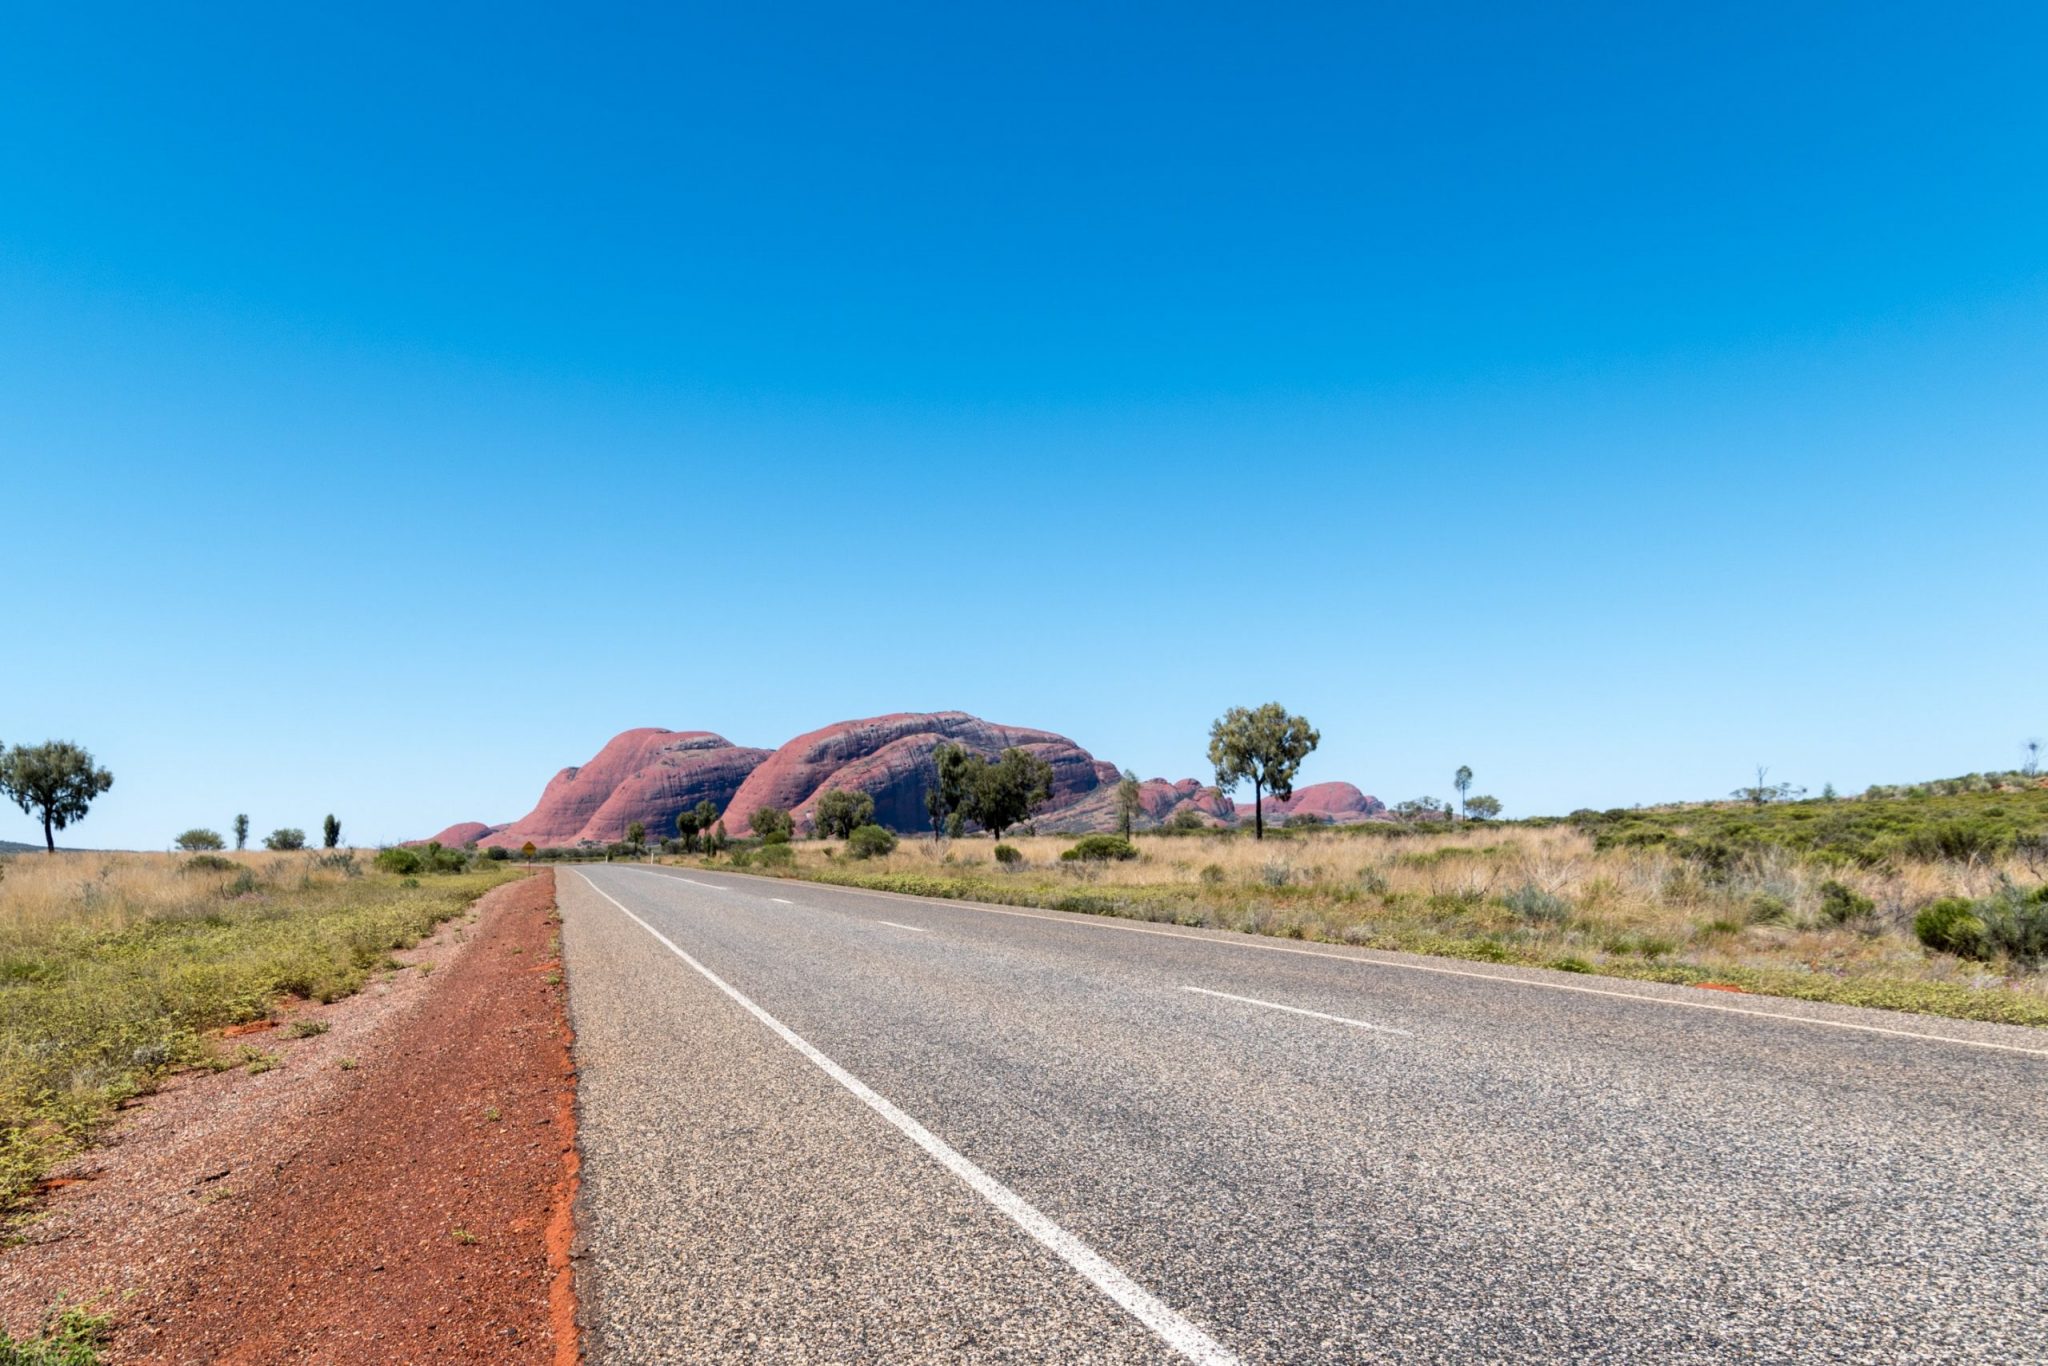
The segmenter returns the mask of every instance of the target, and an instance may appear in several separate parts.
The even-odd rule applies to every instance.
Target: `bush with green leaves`
[[[1819,916],[1827,924],[1840,925],[1867,918],[1875,912],[1875,900],[1857,892],[1837,880],[1830,879],[1821,885],[1819,899]]]
[[[233,872],[238,864],[219,854],[203,851],[184,861],[181,868],[186,872]]]
[[[265,848],[272,851],[294,851],[306,848],[306,835],[302,829],[286,827],[275,830],[264,839]]]
[[[175,840],[176,847],[182,851],[218,851],[225,848],[225,841],[219,833],[209,829],[195,827],[179,834]]]
[[[1083,837],[1059,856],[1064,861],[1122,861],[1136,858],[1138,852],[1129,840],[1114,834],[1092,834]]]
[[[380,850],[373,860],[376,867],[383,871],[401,875],[413,875],[421,871],[426,863],[419,854],[411,847],[396,846]]]
[[[1989,896],[1974,901],[1959,897],[1939,899],[1917,914],[1914,924],[1915,935],[1927,947],[1968,959],[1989,962],[2003,955],[2021,968],[2033,969],[2048,958],[2048,885],[2025,891],[2008,882]]]
[[[876,824],[868,824],[855,828],[847,838],[847,851],[855,858],[865,859],[887,855],[895,849],[897,842],[896,836],[886,828]]]
[[[875,809],[874,799],[869,793],[850,789],[836,789],[823,794],[817,801],[814,814],[816,834],[822,838],[844,838],[850,836],[853,830],[872,823]]]
[[[1569,915],[1573,907],[1569,900],[1531,882],[1527,882],[1505,894],[1502,900],[1504,905],[1522,919],[1543,923],[1562,923]]]
[[[793,818],[788,811],[771,806],[764,806],[754,810],[749,820],[753,832],[765,843],[787,843],[794,831]]]
[[[1014,865],[1022,863],[1024,859],[1023,852],[1013,845],[998,842],[995,846],[993,851],[996,862],[1003,865]]]

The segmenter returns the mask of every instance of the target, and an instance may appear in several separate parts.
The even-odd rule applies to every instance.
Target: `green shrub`
[[[863,859],[887,855],[895,849],[897,842],[896,836],[886,828],[872,823],[858,827],[848,836],[847,845],[848,851],[853,857]]]
[[[232,872],[237,866],[234,861],[213,853],[199,853],[184,861],[181,868],[187,872]]]
[[[103,1359],[100,1350],[110,1339],[111,1316],[91,1314],[81,1307],[60,1304],[46,1315],[39,1336],[19,1341],[0,1328],[0,1366],[99,1366]]]
[[[1751,899],[1747,912],[1747,923],[1755,925],[1782,924],[1791,919],[1791,908],[1783,898],[1767,893],[1759,893]]]
[[[1221,865],[1212,862],[1204,866],[1199,874],[1202,884],[1209,886],[1221,886],[1227,879],[1227,872]]]
[[[1973,903],[1964,898],[1952,897],[1936,901],[1917,913],[1914,923],[1915,936],[1927,947],[1967,958],[1988,958],[1984,921],[1974,913]]]
[[[181,851],[218,851],[224,849],[225,843],[221,835],[212,830],[204,828],[191,828],[176,836],[175,844]]]
[[[1025,857],[1021,851],[1014,846],[1006,843],[998,843],[994,848],[994,858],[998,864],[1007,865],[1013,865],[1021,863]]]
[[[411,875],[421,872],[425,863],[420,854],[410,847],[395,846],[379,851],[373,861],[380,870],[401,875]]]
[[[1503,896],[1503,904],[1522,919],[1544,923],[1562,923],[1573,909],[1570,901],[1530,882],[1526,882]]]
[[[2014,885],[2007,884],[1977,904],[1974,910],[1984,923],[1986,940],[1995,952],[2003,953],[2018,965],[2031,969],[2048,959],[2048,884],[2026,893]]]
[[[1122,861],[1136,858],[1137,851],[1130,841],[1121,836],[1109,834],[1093,834],[1082,837],[1073,847],[1060,854],[1063,861]]]
[[[753,832],[766,843],[787,842],[793,833],[794,827],[793,818],[788,811],[770,806],[763,806],[753,811],[750,821]]]
[[[264,839],[265,848],[272,851],[291,851],[303,849],[306,843],[306,837],[303,830],[295,828],[278,828]]]
[[[501,846],[492,846],[485,851],[485,856],[492,861],[506,861],[510,855],[510,851]]]
[[[1829,880],[1821,885],[1819,909],[1821,919],[1827,923],[1839,925],[1866,918],[1875,912],[1875,903],[1872,898],[1858,893],[1837,880]]]
[[[788,841],[785,839],[764,844],[755,853],[754,862],[765,868],[784,868],[793,867],[795,863],[795,851]]]
[[[875,804],[871,794],[851,789],[835,789],[820,797],[814,809],[816,834],[824,838],[847,838],[856,829],[873,822]]]

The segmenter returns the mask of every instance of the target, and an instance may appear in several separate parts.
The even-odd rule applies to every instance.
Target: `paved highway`
[[[985,908],[689,870],[609,865],[562,871],[557,882],[580,1079],[580,1281],[592,1358],[611,1363],[710,1361],[2025,1361],[2048,1355],[2048,1033],[1031,911]]]

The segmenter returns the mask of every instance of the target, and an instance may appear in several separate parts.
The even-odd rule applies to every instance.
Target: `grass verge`
[[[239,1066],[264,1071],[277,1060],[261,1049],[219,1045],[209,1032],[264,1017],[287,996],[330,1001],[357,991],[397,950],[411,946],[488,890],[518,874],[490,863],[459,873],[413,879],[370,870],[344,853],[217,857],[208,865],[162,855],[33,855],[10,859],[0,880],[0,1212],[17,1212],[49,1166],[83,1147],[116,1106],[181,1068]]]

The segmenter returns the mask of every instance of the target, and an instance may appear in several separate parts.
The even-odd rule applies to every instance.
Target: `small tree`
[[[695,810],[686,809],[677,813],[674,819],[677,836],[683,846],[685,852],[696,852],[699,834],[703,827],[699,824]]]
[[[1466,797],[1472,783],[1474,775],[1472,769],[1466,765],[1461,765],[1454,774],[1454,786],[1459,795],[1461,813],[1469,819],[1470,811]]]
[[[2022,771],[2026,776],[2032,777],[2038,775],[2040,754],[2044,741],[2039,738],[2030,738],[2023,743],[2023,750],[2026,756],[2023,762]]]
[[[730,840],[723,821],[719,820],[715,822],[706,838],[707,851],[714,855],[721,854],[728,846]]]
[[[1502,810],[1502,804],[1499,799],[1488,795],[1478,794],[1472,796],[1463,803],[1468,817],[1489,820],[1498,818]]]
[[[626,843],[637,848],[644,846],[646,838],[646,828],[643,822],[636,820],[629,823],[626,832]]]
[[[935,836],[956,835],[979,762],[974,755],[962,747],[942,742],[932,751],[933,777],[925,796],[925,805]]]
[[[821,838],[847,838],[855,829],[872,823],[875,806],[873,797],[865,792],[848,789],[835,789],[822,795],[816,805],[814,815],[816,831]]]
[[[339,846],[342,832],[341,824],[336,816],[331,813],[324,818],[323,825],[323,846],[328,849],[333,849]]]
[[[292,851],[304,849],[306,842],[305,832],[301,829],[288,827],[274,830],[264,841],[265,848],[272,851]]]
[[[763,806],[755,809],[750,818],[750,824],[755,834],[766,843],[787,843],[791,837],[794,829],[793,819],[788,811],[772,806]]]
[[[1757,765],[1755,783],[1733,790],[1730,795],[1736,799],[1746,801],[1759,807],[1775,802],[1795,800],[1804,795],[1806,789],[1787,783],[1771,784],[1767,783],[1768,767]]]
[[[1127,839],[1132,835],[1135,822],[1142,811],[1142,784],[1133,770],[1124,769],[1116,790],[1116,807],[1120,834]]]
[[[1216,770],[1218,787],[1226,792],[1245,780],[1253,782],[1255,801],[1255,838],[1263,839],[1263,795],[1267,790],[1283,801],[1292,796],[1292,782],[1302,762],[1318,745],[1320,736],[1302,716],[1288,714],[1276,701],[1253,709],[1234,707],[1212,725],[1208,755]]]
[[[1033,811],[1051,797],[1052,767],[1048,762],[1024,749],[1014,747],[1005,749],[995,761],[983,762],[970,760],[967,799],[959,814],[985,828],[999,841],[1006,830],[1027,820]]]
[[[52,741],[36,746],[17,746],[0,756],[0,793],[13,800],[24,812],[41,819],[48,852],[54,853],[54,832],[83,819],[92,801],[110,788],[114,779],[108,770],[96,767],[88,751],[70,742]]]
[[[175,842],[177,848],[186,852],[209,851],[217,851],[225,848],[225,842],[219,834],[209,829],[196,827],[186,830],[177,836]]]
[[[235,847],[238,851],[246,848],[250,827],[249,817],[245,814],[237,814],[234,818],[232,827],[235,840]]]

